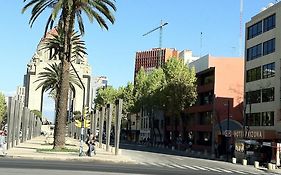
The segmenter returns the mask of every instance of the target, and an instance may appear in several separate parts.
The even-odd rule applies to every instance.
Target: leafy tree
[[[115,90],[112,86],[108,86],[104,88],[99,88],[97,92],[97,95],[94,101],[96,105],[96,108],[99,108],[103,106],[105,107],[106,105],[110,103],[114,104],[114,103],[117,98],[117,90]]]
[[[6,113],[7,109],[7,106],[5,100],[5,96],[4,94],[0,92],[0,122],[2,125],[6,122],[4,121],[7,120],[7,111]]]
[[[38,118],[42,119],[42,112],[38,110],[32,110],[30,111],[36,115],[36,117],[40,117]]]
[[[109,29],[106,20],[108,20],[112,23],[114,23],[115,19],[111,11],[111,10],[116,11],[116,8],[114,4],[111,0],[67,0],[69,1],[61,0],[31,0],[23,7],[22,12],[24,12],[29,8],[33,7],[31,12],[31,16],[29,22],[31,26],[33,25],[36,20],[47,8],[51,8],[51,13],[47,21],[45,29],[45,34],[49,26],[51,29],[54,23],[58,18],[58,28],[63,31],[63,45],[62,54],[58,57],[61,61],[62,65],[61,77],[60,82],[60,87],[58,90],[58,101],[57,108],[55,125],[54,144],[54,149],[62,149],[65,145],[65,117],[67,114],[67,107],[69,84],[69,74],[71,57],[71,37],[73,33],[75,22],[77,21],[81,34],[84,34],[83,13],[85,13],[88,18],[91,22],[96,21],[101,28]],[[24,0],[25,3],[28,0]]]
[[[176,120],[180,120],[181,129],[182,131],[182,124],[181,113],[185,108],[190,106],[195,103],[197,97],[196,84],[195,70],[194,68],[190,68],[186,65],[184,63],[181,59],[175,58],[173,58],[168,61],[165,65],[163,69],[163,70],[165,74],[166,81],[166,85],[164,90],[165,98],[165,107],[168,113],[170,113],[174,119],[174,131],[176,128]]]

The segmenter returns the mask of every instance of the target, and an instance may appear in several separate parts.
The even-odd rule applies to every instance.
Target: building
[[[179,53],[176,49],[172,48],[153,48],[153,49],[145,51],[140,51],[136,52],[135,63],[135,70],[134,74],[136,77],[137,72],[141,69],[139,68],[143,67],[147,73],[151,71],[160,65],[162,66],[164,63],[168,61],[168,59],[178,57]],[[161,60],[160,58],[161,56]]]
[[[46,71],[45,69],[51,65],[55,63],[59,64],[60,60],[56,57],[51,58],[51,54],[49,50],[42,49],[42,42],[46,38],[42,38],[38,45],[35,53],[27,65],[27,70],[24,76],[25,98],[24,102],[26,107],[27,107],[31,110],[38,110],[42,112],[43,103],[43,99],[44,89],[41,87],[38,88],[38,85],[42,82],[38,80],[40,77],[40,73]],[[83,57],[79,57],[73,58],[72,63],[83,83],[85,88],[85,94],[84,94],[83,89],[74,84],[74,89],[70,90],[69,94],[68,103],[68,108],[72,110],[69,111],[82,111],[83,105],[83,94],[86,97],[84,102],[85,106],[89,106],[90,102],[90,88],[91,72],[91,68],[85,55]],[[52,29],[45,37],[51,37],[51,34],[56,34],[56,29]]]
[[[92,93],[91,97],[92,101],[91,99],[92,102],[91,107],[93,110],[95,106],[94,101],[95,97],[96,99],[97,94],[97,90],[100,88],[107,87],[108,83],[108,78],[105,76],[93,76],[91,79],[91,88],[92,92],[90,93]]]
[[[168,116],[166,120],[166,131],[165,135],[167,140],[172,144],[178,143],[179,149],[187,149],[188,144],[192,145],[192,149],[204,151],[203,150],[211,151],[214,147],[214,143],[220,144],[226,147],[225,142],[225,134],[227,130],[242,129],[242,118],[243,108],[241,104],[243,100],[243,89],[244,77],[243,73],[244,63],[243,59],[239,58],[215,57],[210,55],[206,55],[190,63],[189,66],[195,68],[197,80],[197,90],[198,96],[195,104],[184,111],[181,117],[181,121],[177,120],[175,123],[176,129],[173,125],[173,116]],[[180,138],[181,142],[175,141]]]
[[[250,21],[246,23],[245,54],[245,110],[245,119],[246,129],[244,133],[241,131],[237,131],[236,136],[237,138],[254,139],[262,145],[270,147],[276,147],[276,142],[280,142],[281,136],[281,120],[280,116],[281,108],[280,98],[281,74],[280,70],[281,44],[281,23],[277,22],[281,20],[281,1],[275,4],[271,3],[259,13],[252,17]]]
[[[17,100],[21,103],[24,104],[25,96],[25,87],[19,86],[17,87],[16,96],[15,94],[16,100]]]

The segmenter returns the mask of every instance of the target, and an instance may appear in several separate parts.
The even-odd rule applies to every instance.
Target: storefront
[[[254,161],[259,161],[261,165],[262,164],[265,164],[271,162],[275,163],[280,164],[279,155],[279,149],[277,149],[277,146],[280,139],[275,131],[269,130],[249,130],[244,132],[243,130],[237,130],[232,132],[235,139],[235,156],[240,163],[243,159],[247,159],[250,165],[254,163]]]

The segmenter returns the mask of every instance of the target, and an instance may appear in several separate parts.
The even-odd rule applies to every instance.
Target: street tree
[[[113,104],[117,98],[118,93],[116,89],[115,90],[112,86],[108,86],[104,88],[103,87],[98,89],[96,98],[94,100],[95,105],[96,103],[95,107],[98,109],[103,106],[105,107],[106,105],[110,103]]]
[[[6,123],[5,120],[7,120],[7,111],[6,113],[7,109],[7,105],[5,101],[5,96],[1,91],[0,94],[0,119],[1,127]]]
[[[60,83],[60,87],[58,90],[58,102],[57,106],[55,126],[54,143],[54,149],[59,149],[64,148],[65,144],[65,117],[67,114],[67,106],[69,86],[69,74],[71,58],[71,36],[73,35],[74,27],[75,23],[77,22],[80,32],[83,36],[84,32],[83,13],[92,22],[96,21],[102,29],[103,28],[108,29],[108,25],[105,20],[109,20],[113,25],[115,19],[111,10],[116,11],[114,1],[110,0],[44,0],[23,0],[28,3],[23,7],[22,12],[25,12],[28,8],[32,8],[31,15],[29,22],[31,27],[39,16],[48,8],[51,8],[51,13],[49,16],[45,29],[45,34],[48,28],[52,28],[54,23],[58,20],[57,27],[62,31],[64,43],[62,53],[59,58],[61,60],[62,66],[61,76]]]
[[[180,127],[182,132],[182,123],[181,112],[186,108],[190,106],[195,103],[197,97],[196,84],[195,69],[193,68],[189,68],[181,59],[177,58],[172,58],[165,64],[163,70],[165,75],[166,83],[164,91],[163,91],[165,95],[165,101],[164,99],[165,104],[166,112],[170,114],[173,118],[172,122],[174,127],[174,131],[176,128],[176,121],[179,121]]]

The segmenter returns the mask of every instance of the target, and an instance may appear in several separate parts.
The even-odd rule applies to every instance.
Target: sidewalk
[[[119,162],[134,163],[134,162],[130,157],[122,155],[122,150],[120,148],[121,154],[121,155],[115,155],[114,153],[105,151],[105,145],[103,145],[104,149],[98,147],[98,142],[95,147],[96,149],[96,155],[93,154],[91,158],[85,155],[80,157],[78,152],[51,152],[47,151],[37,152],[37,149],[52,149],[52,145],[46,143],[46,137],[44,136],[40,136],[35,138],[31,140],[26,141],[25,143],[21,143],[15,147],[8,150],[7,151],[7,157],[14,158],[24,158],[28,159],[47,160],[62,160],[85,161],[95,161],[97,160],[102,161]],[[80,144],[79,140],[74,139],[67,137],[66,138],[66,148],[79,150],[79,146]],[[84,142],[83,147],[83,151],[86,152],[88,148],[86,144]]]

